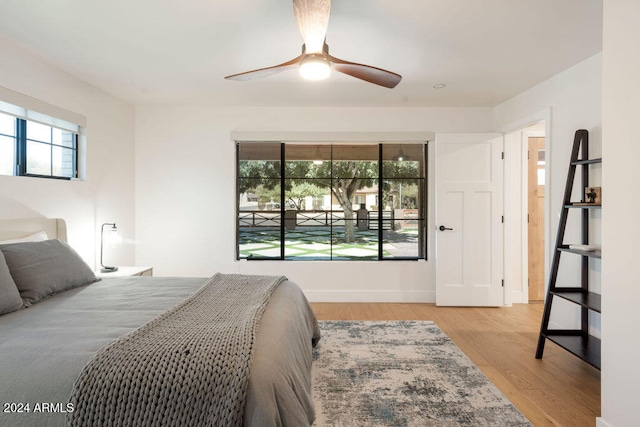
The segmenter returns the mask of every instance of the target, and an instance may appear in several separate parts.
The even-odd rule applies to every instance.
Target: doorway
[[[527,178],[527,246],[528,298],[530,302],[543,302],[545,297],[544,269],[545,223],[544,219],[545,205],[545,191],[546,177],[545,173],[546,163],[545,137],[528,136],[525,132],[523,139],[527,146],[527,166],[526,170]]]
[[[549,186],[550,155],[549,146],[551,141],[547,133],[548,118],[544,117],[536,117],[537,121],[530,121],[531,124],[522,126],[505,133],[505,275],[507,304],[544,301],[545,295],[546,279],[549,269],[550,250],[549,223],[550,219]],[[531,139],[532,148],[528,147]]]

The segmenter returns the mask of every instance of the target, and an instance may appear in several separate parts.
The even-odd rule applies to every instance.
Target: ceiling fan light
[[[300,62],[299,71],[300,75],[305,79],[310,80],[322,80],[329,77],[331,69],[329,61],[321,55],[315,54],[309,54]]]

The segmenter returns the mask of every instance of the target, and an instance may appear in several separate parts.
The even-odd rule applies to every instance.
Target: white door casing
[[[437,134],[435,142],[436,196],[436,304],[443,306],[500,306],[504,305],[503,266],[504,262],[503,219],[503,181],[504,169],[503,150],[504,140],[502,134]]]

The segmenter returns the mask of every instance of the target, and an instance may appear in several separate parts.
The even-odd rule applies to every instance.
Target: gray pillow
[[[2,252],[0,250],[0,315],[14,311],[22,307],[23,303],[18,290],[9,270]]]
[[[47,240],[40,242],[28,242],[4,245],[0,245],[0,249],[3,253],[10,271],[26,307],[48,296],[62,291],[92,283],[98,280],[91,269],[69,245],[58,240]]]

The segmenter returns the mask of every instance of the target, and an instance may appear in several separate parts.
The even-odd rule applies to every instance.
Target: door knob
[[[448,228],[443,225],[441,225],[440,227],[439,225],[439,230],[442,231],[449,230],[453,230],[452,228]]]

